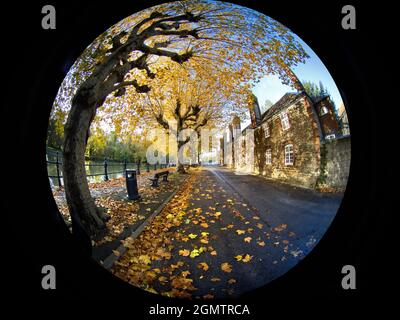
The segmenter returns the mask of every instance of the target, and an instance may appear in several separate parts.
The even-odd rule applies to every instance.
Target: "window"
[[[270,136],[270,132],[268,123],[264,123],[263,125],[264,135],[265,133],[265,138],[268,138]]]
[[[320,110],[320,115],[322,116],[328,113],[328,108],[326,106],[322,106]]]
[[[271,164],[272,162],[272,152],[270,148],[266,150],[266,162],[264,163],[268,164]]]
[[[285,146],[285,165],[293,165],[294,161],[294,156],[293,145],[291,144],[289,144]]]
[[[287,114],[286,112],[282,112],[280,115],[281,123],[283,131],[284,130],[288,130],[290,127],[289,119]]]
[[[325,138],[325,139],[330,140],[335,139],[336,135],[335,137],[335,134],[328,134],[330,135],[326,135]]]

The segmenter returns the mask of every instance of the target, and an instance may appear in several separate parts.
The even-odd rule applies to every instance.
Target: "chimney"
[[[257,97],[253,94],[252,93],[251,100],[251,104],[249,107],[250,114],[251,120],[251,124],[253,129],[260,125],[261,121],[261,113]]]

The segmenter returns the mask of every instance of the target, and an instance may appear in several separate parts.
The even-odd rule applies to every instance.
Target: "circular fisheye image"
[[[166,3],[133,14],[111,27],[92,42],[71,67],[60,87],[50,116],[47,140],[47,162],[50,185],[60,213],[72,234],[101,266],[133,286],[168,297],[206,299],[236,297],[267,284],[295,266],[315,247],[335,217],[346,187],[350,164],[350,132],[345,108],[337,87],[325,66],[308,45],[286,27],[268,16],[242,6],[211,0],[195,0]]]

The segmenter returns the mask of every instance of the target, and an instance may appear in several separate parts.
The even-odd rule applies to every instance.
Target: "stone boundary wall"
[[[351,143],[350,136],[344,137],[332,140],[328,140],[322,145],[321,152],[321,168],[323,172],[320,178],[319,185],[322,188],[327,187],[339,191],[344,191],[346,187],[350,169],[351,153]]]

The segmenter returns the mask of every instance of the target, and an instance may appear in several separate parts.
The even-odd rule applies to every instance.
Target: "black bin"
[[[125,173],[127,190],[128,194],[128,199],[131,200],[136,200],[140,199],[140,196],[138,192],[137,179],[137,177],[136,170],[126,170]]]

